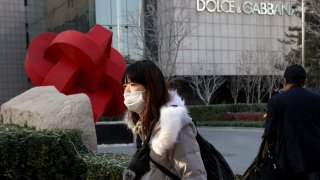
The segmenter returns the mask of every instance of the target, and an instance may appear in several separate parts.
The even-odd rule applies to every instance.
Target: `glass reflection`
[[[141,44],[142,40],[137,37],[141,24],[142,0],[95,0],[96,12],[96,23],[102,25],[112,31],[113,31],[113,47],[117,49],[127,60],[137,60],[141,59],[142,55],[142,49],[138,48],[137,44]]]

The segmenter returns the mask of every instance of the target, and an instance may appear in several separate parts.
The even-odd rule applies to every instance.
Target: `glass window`
[[[140,48],[137,48],[138,44],[141,44],[142,41],[143,40],[136,37],[137,31],[142,28],[139,28],[141,19],[142,11],[142,0],[116,0],[118,1],[110,0],[96,0],[96,23],[100,24],[109,29],[113,31],[113,39],[112,46],[118,50],[123,56],[132,59],[140,59],[142,54]],[[137,42],[137,39],[141,41],[141,42]]]
[[[112,24],[111,23],[111,7],[110,9],[111,1],[109,0],[97,0],[95,1],[96,13],[96,22],[102,25]]]

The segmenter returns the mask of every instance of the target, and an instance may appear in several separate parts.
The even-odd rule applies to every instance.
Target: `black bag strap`
[[[138,133],[136,136],[136,147],[137,149],[141,148],[143,144],[148,144],[151,138],[153,130],[155,126],[155,124],[152,124],[150,129],[149,134],[146,140],[143,141]]]
[[[217,165],[219,180],[222,180],[223,179],[222,174],[221,165],[219,161],[216,156],[212,156]],[[199,145],[199,146],[201,152],[201,148],[199,142],[208,141],[204,139],[199,133],[197,128],[196,127],[197,131],[196,140]],[[205,165],[204,160],[204,159],[202,159],[202,160]],[[208,143],[211,145],[209,142]]]
[[[150,161],[156,165],[161,171],[169,177],[174,180],[181,180],[178,176],[174,174],[170,171],[155,161],[149,156]]]
[[[261,144],[259,148],[258,154],[257,157],[256,165],[257,167],[260,163],[262,161],[266,158],[273,159],[272,147],[271,147],[269,142],[267,138],[265,137],[263,137]]]

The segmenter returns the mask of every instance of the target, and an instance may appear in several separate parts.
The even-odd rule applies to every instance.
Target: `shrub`
[[[263,112],[237,112],[235,113],[226,113],[221,115],[220,118],[221,120],[232,121],[236,120],[240,120],[255,121],[264,120],[264,117],[265,113]]]
[[[266,112],[266,104],[218,104],[220,105],[200,106],[188,106],[188,109],[192,118],[196,121],[220,121],[225,119],[223,119],[228,113],[249,112]],[[243,120],[247,120],[245,119],[240,119]]]
[[[81,136],[79,132],[75,130],[45,130],[39,131],[32,128],[22,127],[14,125],[8,125],[0,124],[0,179],[49,179],[85,179],[90,180],[109,179],[111,180],[122,179],[122,173],[124,169],[128,164],[131,159],[131,156],[126,154],[115,154],[111,153],[101,154],[91,153],[83,144]]]
[[[122,121],[124,117],[125,113],[122,114],[117,116],[101,116],[99,120],[99,122],[103,122],[118,121]]]
[[[87,180],[104,180],[106,179],[111,180],[115,180],[122,179],[122,173],[124,169],[128,166],[130,159],[131,161],[131,156],[126,154],[103,153],[97,153],[99,154],[88,154],[83,157],[84,160],[87,165],[88,169],[87,174]]]
[[[264,121],[244,121],[238,120],[240,121],[198,121],[197,124],[199,126],[208,126],[225,127],[250,127],[263,128],[264,126]]]
[[[56,131],[36,131],[31,128],[22,128],[17,126],[0,124],[0,179],[84,179],[86,172],[86,165],[79,155],[86,150],[81,140],[80,133],[74,130]]]

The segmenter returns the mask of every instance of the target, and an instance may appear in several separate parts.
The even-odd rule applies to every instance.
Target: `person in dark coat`
[[[320,180],[320,96],[304,88],[306,81],[306,72],[304,68],[297,64],[289,66],[285,71],[284,76],[284,87],[285,91],[276,95],[269,100],[267,110],[267,118],[264,135],[271,144],[274,144],[272,152],[274,154],[276,166],[277,164],[278,179]]]

